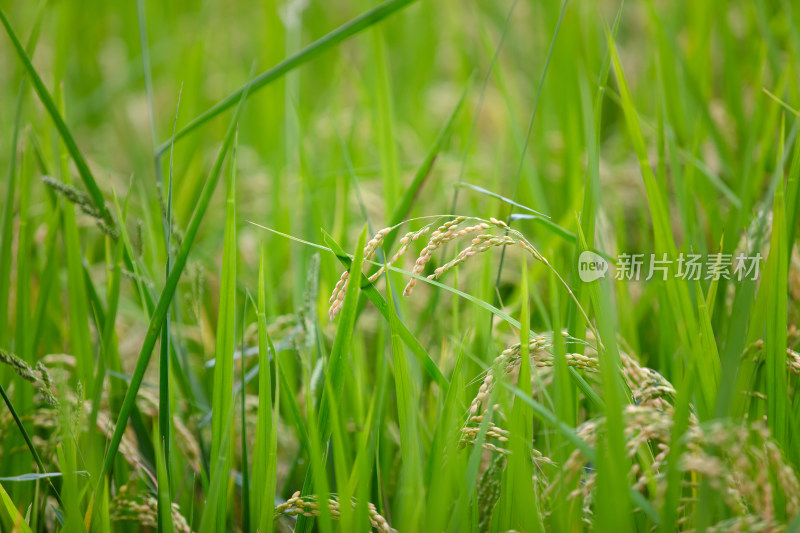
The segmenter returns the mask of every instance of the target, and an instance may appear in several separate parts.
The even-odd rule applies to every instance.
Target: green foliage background
[[[0,355],[4,403],[0,412],[0,530],[316,530],[489,531],[797,528],[800,400],[797,394],[800,260],[796,246],[800,211],[799,73],[800,13],[791,2],[460,2],[451,1],[227,2],[2,1],[4,36],[0,41]],[[534,253],[515,246],[480,253],[432,284],[419,280],[412,296],[401,294],[429,233],[373,285],[356,272],[371,273],[400,246],[403,234],[446,221],[445,214],[507,221]],[[762,254],[759,280],[579,281],[576,257],[587,248],[610,258],[632,252],[677,258],[682,254]],[[339,317],[330,321],[328,297],[345,268],[352,270]],[[469,245],[471,236],[436,249],[425,277]],[[378,255],[364,257],[363,248],[380,228],[409,223],[386,235]],[[486,222],[489,233],[507,235],[502,223]],[[512,358],[495,357],[522,338]]]

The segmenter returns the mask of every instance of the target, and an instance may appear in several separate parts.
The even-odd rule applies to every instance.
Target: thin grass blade
[[[3,10],[0,8],[0,20],[6,31],[19,59],[22,63],[39,98],[56,127],[68,152],[75,163],[79,173],[97,209],[110,224],[112,220],[110,214],[106,208],[103,196],[85,159],[76,144],[59,110],[55,100],[50,94],[12,28]]]
[[[324,52],[351,37],[374,25],[410,4],[416,0],[388,0],[324,36],[275,66],[254,78],[251,83],[235,91],[194,119],[175,135],[174,140],[177,141],[226,110],[234,106],[240,99],[245,98],[248,91],[255,92],[285,75]],[[165,152],[172,142],[168,141],[158,147],[157,156]]]
[[[133,409],[136,397],[151,356],[176,290],[181,275],[185,266],[200,225],[210,202],[211,197],[217,184],[225,157],[231,146],[236,129],[235,125],[241,110],[241,104],[233,117],[217,157],[208,177],[175,259],[174,266],[161,294],[153,314],[134,369],[106,455],[100,477],[101,479],[110,472],[129,418]],[[91,516],[91,503],[87,512]],[[96,495],[100,480],[95,489]]]

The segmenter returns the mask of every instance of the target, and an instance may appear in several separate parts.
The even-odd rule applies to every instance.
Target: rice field
[[[0,2],[0,503],[0,532],[289,532],[800,531],[800,69],[800,10],[790,1],[466,2],[421,0],[132,2]]]

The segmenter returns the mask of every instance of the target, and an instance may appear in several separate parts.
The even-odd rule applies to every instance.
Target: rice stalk
[[[46,366],[40,361],[32,366],[18,356],[10,352],[0,348],[0,363],[10,366],[17,375],[23,379],[33,384],[47,402],[53,406],[58,406],[59,402],[51,389],[53,382]]]
[[[297,490],[287,501],[275,508],[274,513],[276,521],[281,516],[296,516],[301,515],[307,517],[316,517],[320,516],[320,505],[319,498],[313,494],[302,496]],[[376,506],[371,502],[367,502],[367,507],[370,525],[381,533],[389,533],[396,532],[382,515],[378,513]],[[332,519],[338,520],[341,513],[341,504],[338,498],[335,494],[331,494],[325,503]],[[357,503],[354,498],[351,503],[354,510]]]
[[[94,219],[98,227],[105,233],[115,240],[118,238],[118,233],[110,215],[106,216],[94,203],[90,195],[74,186],[63,182],[50,176],[44,175],[41,179],[44,184],[70,202],[78,207],[84,213]]]
[[[159,527],[157,510],[158,502],[155,496],[147,494],[139,494],[132,490],[126,485],[122,485],[110,503],[110,517],[113,522],[134,522],[150,528],[155,528]],[[177,504],[172,502],[171,511],[171,517],[176,532],[183,533],[193,533],[191,529]]]

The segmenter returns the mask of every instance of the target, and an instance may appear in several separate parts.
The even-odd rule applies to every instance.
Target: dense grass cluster
[[[398,0],[338,2],[72,2],[0,2],[0,169],[0,531],[10,531],[322,531],[800,531],[800,254],[797,247],[800,218],[800,13],[791,2],[475,2]],[[581,253],[612,265],[603,278],[581,281]],[[713,275],[743,257],[760,259],[748,275]],[[641,277],[622,275],[633,253],[645,257]],[[703,258],[702,276],[686,276],[687,256]],[[654,276],[650,255],[664,267]]]

